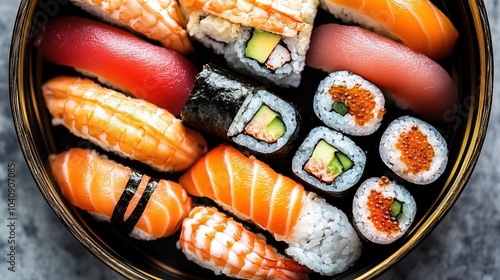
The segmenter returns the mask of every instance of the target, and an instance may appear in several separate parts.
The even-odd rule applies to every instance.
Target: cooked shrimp
[[[207,13],[221,17],[233,22],[289,37],[295,36],[298,32],[302,31],[305,27],[312,24],[314,19],[307,15],[314,14],[312,11],[304,11],[302,7],[315,6],[317,5],[304,5],[304,2],[318,2],[314,0],[271,1],[261,0],[224,1],[206,0],[180,0],[181,6],[189,12],[201,10]]]
[[[221,273],[233,277],[245,279],[308,279],[308,269],[293,260],[279,256],[271,246],[251,232],[244,228],[242,224],[211,207],[195,207],[183,223],[180,238],[180,246],[186,257],[203,267],[210,269],[217,274]]]
[[[105,88],[90,80],[76,77],[60,76],[50,80],[42,86],[42,90],[46,104],[53,118],[51,122],[55,125],[62,124],[74,134],[90,141],[107,150],[115,152],[119,155],[143,162],[160,171],[181,171],[188,167],[207,150],[207,143],[201,134],[184,126],[180,120],[166,110],[146,101],[129,97],[110,89]]]
[[[187,53],[194,50],[188,36],[186,29],[186,21],[182,15],[177,1],[173,0],[117,0],[113,1],[109,0],[71,0],[72,3],[93,14],[100,16],[104,19],[117,25],[131,29],[146,36],[151,39],[159,41],[164,47],[183,53]]]

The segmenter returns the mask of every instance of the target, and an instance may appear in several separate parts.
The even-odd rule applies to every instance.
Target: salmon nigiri
[[[163,108],[175,115],[179,114],[193,87],[197,70],[193,63],[177,52],[155,45],[116,27],[90,19],[71,16],[62,16],[51,19],[37,35],[35,44],[44,59],[52,63],[72,67],[89,76],[97,76],[99,80],[117,89],[153,103],[158,106]]]
[[[458,92],[453,80],[446,70],[436,62],[424,55],[413,51],[407,47],[387,38],[356,26],[348,26],[336,24],[325,24],[316,28],[313,32],[306,62],[308,66],[330,72],[341,70],[346,70],[361,76],[376,85],[390,92],[393,98],[397,100],[399,104],[409,108],[416,113],[428,119],[445,119],[453,115],[458,101]]]
[[[333,275],[344,271],[349,267],[361,256],[361,243],[355,231],[344,213],[313,193],[305,191],[304,187],[291,179],[276,172],[264,163],[252,157],[247,157],[233,147],[223,144],[211,150],[201,158],[184,174],[180,177],[179,182],[191,195],[208,197],[241,218],[251,220],[256,224],[274,234],[275,239],[287,242],[289,247],[284,251],[298,262],[323,275]]]
[[[321,6],[337,17],[345,21],[354,22],[364,27],[401,42],[416,52],[422,53],[433,59],[443,59],[450,55],[458,38],[459,33],[447,16],[428,0],[320,0]]]
[[[186,257],[201,266],[212,270],[216,275],[223,274],[240,279],[263,279],[302,280],[309,279],[307,274],[309,269],[288,258],[283,257],[276,253],[276,249],[266,243],[266,241],[247,229],[240,223],[220,212],[215,207],[203,207],[199,206],[192,209],[189,215],[183,222],[179,243],[182,250]]]
[[[165,172],[173,172],[185,170],[198,158],[206,152],[207,144],[203,136],[197,132],[184,126],[181,121],[167,111],[143,100],[128,97],[116,91],[103,87],[92,80],[66,76],[58,76],[48,81],[41,86],[46,105],[52,116],[52,125],[63,125],[76,135],[90,141],[104,149],[146,164],[157,170]]]
[[[124,166],[99,155],[94,151],[80,148],[73,148],[67,151],[49,156],[49,161],[52,173],[65,198],[73,205],[92,214],[98,219],[109,221],[134,237],[143,240],[150,240],[168,236],[180,229],[183,220],[188,214],[192,206],[191,199],[179,184],[171,181],[155,179]]]
[[[193,47],[189,39],[186,29],[186,21],[182,14],[181,10],[177,1],[173,0],[157,0],[153,1],[135,0],[71,0],[72,3],[89,12],[107,21],[122,27],[132,30],[159,42],[165,47],[181,53],[187,53],[192,51]]]

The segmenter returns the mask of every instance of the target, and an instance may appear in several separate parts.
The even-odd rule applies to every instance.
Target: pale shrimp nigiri
[[[248,279],[290,279],[308,279],[309,269],[290,259],[281,256],[276,253],[276,249],[267,244],[265,240],[261,239],[253,233],[249,231],[240,223],[220,212],[216,208],[199,206],[192,209],[188,217],[184,220],[180,236],[180,247],[187,258],[205,268],[212,270],[216,274],[224,274],[235,278]]]
[[[105,220],[122,229],[132,237],[143,240],[150,240],[168,236],[180,229],[183,220],[188,214],[192,207],[191,199],[179,184],[171,181],[155,179],[110,160],[92,150],[73,148],[69,150],[48,156],[52,173],[57,184],[61,189],[63,195],[70,204],[88,212],[100,220]]]
[[[285,251],[292,258],[312,270],[324,275],[332,275],[343,272],[361,256],[361,243],[354,229],[344,213],[313,193],[306,192],[303,186],[295,182],[290,178],[277,173],[264,163],[254,158],[247,157],[233,147],[223,144],[211,150],[201,158],[184,174],[180,177],[179,182],[190,195],[208,197],[240,218],[251,221],[272,233],[276,239],[286,242],[289,246]]]
[[[122,27],[128,28],[146,36],[151,39],[159,41],[163,46],[181,53],[187,53],[192,51],[193,47],[188,36],[186,29],[186,21],[182,14],[177,1],[173,0],[156,0],[152,1],[140,0],[103,0],[71,0],[72,3],[102,18],[107,21]]]
[[[146,101],[129,97],[110,89],[105,88],[90,80],[76,77],[60,76],[48,81],[42,86],[42,90],[46,105],[52,115],[52,125],[63,125],[76,135],[90,141],[106,150],[112,151],[122,156],[140,161],[159,171],[170,172],[180,171],[186,169],[207,150],[207,143],[201,134],[184,126],[181,121],[167,111]]]
[[[350,22],[355,22],[362,26],[401,42],[416,52],[422,53],[433,59],[442,59],[447,57],[452,51],[457,40],[459,34],[453,24],[447,16],[428,0],[320,0],[321,6],[343,20]]]
[[[180,0],[181,7],[190,12],[199,10],[226,19],[234,23],[238,23],[246,26],[250,26],[285,36],[290,37],[294,36],[312,23],[311,13],[315,15],[315,11],[302,11],[303,7],[307,7],[302,0],[280,1],[263,1],[259,0],[255,1],[250,0],[236,1],[195,0]]]

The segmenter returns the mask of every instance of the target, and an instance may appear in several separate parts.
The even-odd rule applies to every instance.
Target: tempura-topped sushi
[[[181,6],[188,16],[187,28],[190,35],[207,47],[213,49],[215,53],[222,54],[230,66],[239,71],[262,78],[274,84],[285,87],[296,87],[300,84],[301,73],[305,65],[305,57],[308,47],[318,4],[318,0],[298,0],[286,1],[282,0],[268,1],[234,1],[226,2],[207,0],[180,0]]]

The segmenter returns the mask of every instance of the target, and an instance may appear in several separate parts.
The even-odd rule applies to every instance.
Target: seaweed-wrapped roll
[[[213,49],[214,53],[222,54],[227,61],[229,66],[240,72],[261,78],[273,84],[283,87],[297,87],[300,83],[301,73],[305,65],[305,58],[309,45],[314,20],[317,10],[318,0],[302,0],[238,1],[188,0],[181,0],[180,4],[188,16],[187,28],[190,35],[207,47]]]
[[[263,88],[255,85],[247,80],[213,64],[206,64],[197,76],[192,93],[182,109],[181,116],[183,122],[201,131],[224,140],[228,140],[257,154],[264,157],[285,157],[293,146],[299,135],[300,114],[292,104],[269,92]]]
[[[359,181],[363,173],[366,161],[366,155],[353,141],[346,136],[338,132],[325,127],[315,127],[309,134],[298,148],[292,161],[292,170],[294,174],[307,184],[325,193],[336,196],[341,195]]]
[[[401,237],[410,227],[414,219],[416,212],[416,203],[410,192],[403,187],[391,181],[387,177],[383,176],[379,178],[373,177],[363,182],[356,192],[353,202],[353,210],[354,225],[364,238],[372,242],[379,244],[388,244],[392,243]]]

